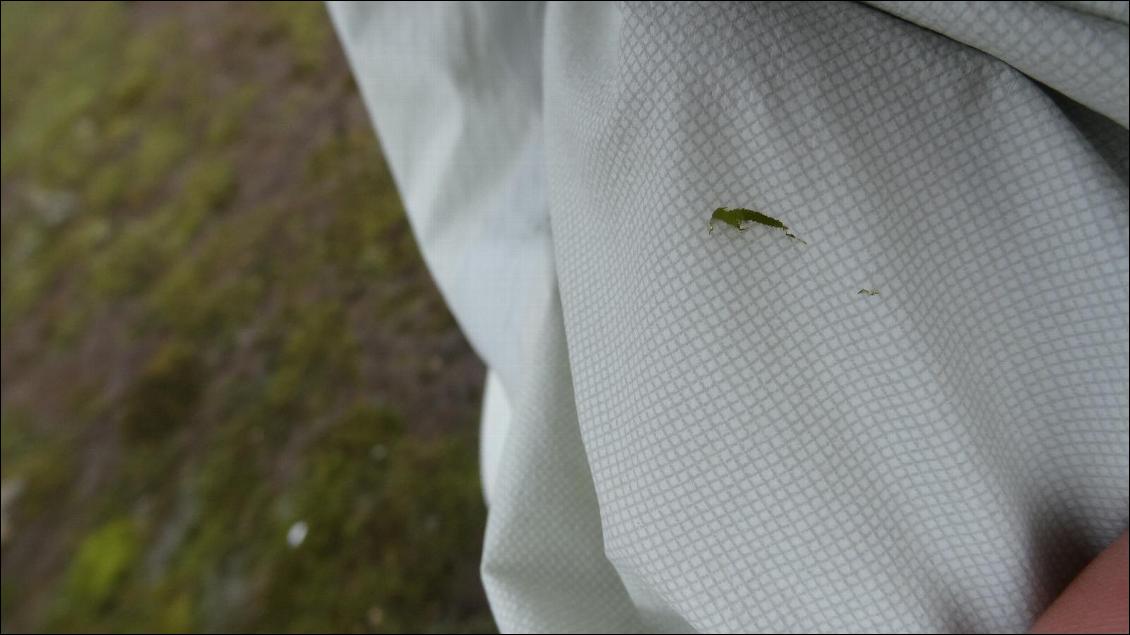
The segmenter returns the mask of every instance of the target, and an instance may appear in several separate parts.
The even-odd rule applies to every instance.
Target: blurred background
[[[477,574],[485,514],[477,469],[477,428],[484,370],[453,322],[425,269],[324,7],[319,3],[2,3],[2,14],[2,594],[3,631],[13,630],[486,631],[494,629]]]

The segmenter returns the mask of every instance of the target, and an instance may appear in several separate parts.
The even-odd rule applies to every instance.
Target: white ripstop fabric
[[[472,344],[491,369],[484,425],[483,473],[490,509],[484,547],[483,580],[499,627],[507,632],[1022,632],[1074,574],[1128,526],[1129,314],[1126,3],[584,3],[330,4],[330,8],[431,272]],[[705,229],[718,206],[750,207],[785,221],[808,245],[765,227]]]

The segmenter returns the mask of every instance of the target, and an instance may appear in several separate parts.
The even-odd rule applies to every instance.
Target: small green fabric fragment
[[[734,227],[740,231],[745,231],[744,223],[753,222],[777,229],[783,230],[786,236],[805,244],[807,243],[793,234],[789,228],[779,220],[762,213],[753,210],[742,208],[731,208],[721,207],[714,210],[708,225],[709,231],[713,233],[715,220]]]

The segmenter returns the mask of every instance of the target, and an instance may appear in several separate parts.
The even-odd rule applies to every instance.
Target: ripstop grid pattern
[[[987,2],[943,0],[939,1],[896,1],[867,3],[998,57],[1039,81],[1074,96],[1076,100],[1125,126],[1130,122],[1130,78],[1125,71],[1125,61],[1130,55],[1130,40],[1127,36],[1127,2],[1121,2],[1119,8],[1099,4],[1028,2]]]
[[[603,555],[600,523],[591,478],[579,436],[559,302],[554,301],[528,349],[530,362],[515,387],[514,424],[510,429],[497,482],[496,499],[490,510],[484,548],[483,577],[493,612],[503,632],[587,632],[620,633],[640,632],[643,627],[616,574]]]
[[[579,423],[598,498],[606,555],[641,601],[641,619],[656,630],[673,630],[679,620],[703,632],[1020,631],[1083,563],[1125,529],[1127,521],[1127,328],[1127,183],[1030,79],[987,55],[868,7],[845,4],[623,4],[605,18],[606,7],[555,5],[549,11],[545,84],[550,213]],[[801,245],[767,229],[705,231],[710,210],[721,205],[751,207],[780,218],[810,244]],[[610,21],[617,36],[604,46],[574,34]],[[880,297],[858,296],[860,288],[878,288]]]

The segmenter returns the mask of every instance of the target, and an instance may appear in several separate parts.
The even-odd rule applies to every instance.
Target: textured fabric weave
[[[505,631],[893,632],[1021,631],[1083,565],[1127,527],[1129,394],[1126,10],[1118,3],[1000,3],[953,8],[952,3],[762,3],[342,5],[330,6],[427,259],[441,289],[510,404],[506,417],[484,419],[490,510],[482,569],[493,612]],[[719,206],[750,207],[782,219],[807,245],[766,227],[706,229],[710,211]]]

